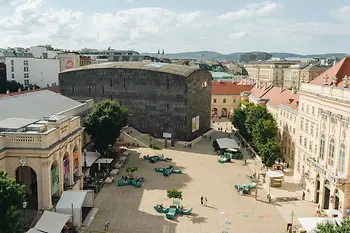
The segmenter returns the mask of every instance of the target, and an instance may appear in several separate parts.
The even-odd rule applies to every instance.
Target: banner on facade
[[[56,166],[57,167],[53,167],[51,170],[52,186],[52,195],[53,195],[58,192],[59,188],[59,176],[58,167]]]
[[[70,172],[69,163],[70,163],[68,158],[67,157],[64,161],[64,184],[66,185],[70,185]]]

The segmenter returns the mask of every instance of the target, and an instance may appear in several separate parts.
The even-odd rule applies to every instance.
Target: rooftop
[[[292,109],[296,110],[298,109],[298,105],[297,102],[299,99],[299,94],[293,94],[293,92],[291,90],[285,89],[281,91],[281,88],[279,87],[273,87],[260,98],[269,99],[268,104],[273,105],[271,106],[277,107],[281,104],[292,108]]]
[[[53,115],[81,105],[81,103],[56,93],[46,90],[41,91],[31,92],[28,93],[0,98],[0,105],[2,109],[6,109],[6,111],[0,111],[0,121],[9,118],[21,118],[40,119],[43,117]]]
[[[38,120],[23,118],[10,118],[0,121],[0,129],[19,129],[25,127],[34,123],[40,120],[36,119]]]
[[[265,61],[256,61],[247,63],[246,65],[263,64],[296,64],[302,62],[299,60],[269,60]]]
[[[5,97],[20,95],[28,93],[41,91],[46,90],[48,90],[59,94],[59,86],[50,86],[52,87],[41,88],[29,90],[25,90],[18,92],[11,92],[7,94],[3,93],[5,94],[0,94],[0,98]]]
[[[211,74],[213,79],[233,79],[231,78],[235,75],[228,73],[224,72],[220,72],[210,71]]]
[[[110,62],[106,63],[94,64],[64,71],[62,73],[79,71],[81,70],[104,69],[132,69],[147,70],[151,71],[169,73],[177,75],[179,75],[187,77],[197,70],[200,70],[200,68],[195,66],[191,66],[171,64],[166,63],[148,62]]]
[[[238,85],[234,83],[230,82],[212,82],[212,95],[239,95],[243,92],[247,91],[251,91],[251,89],[255,86],[253,85]]]
[[[260,85],[259,88],[256,84],[251,91],[251,95],[254,97],[259,99],[260,98],[272,88],[274,86],[269,86],[265,88],[266,83],[265,85]]]
[[[343,86],[343,78],[346,76],[350,76],[350,57],[346,57],[337,63],[332,67],[328,69],[317,77],[312,81],[311,80],[311,84],[322,85],[332,85],[333,81],[333,77],[337,77],[336,86],[340,86],[339,87]],[[326,83],[325,81],[326,78]]]

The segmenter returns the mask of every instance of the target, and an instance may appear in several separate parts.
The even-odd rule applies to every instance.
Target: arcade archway
[[[223,108],[221,111],[221,117],[227,117],[228,112],[226,108]]]
[[[69,155],[70,154],[66,153],[63,158],[63,186],[64,190],[68,190],[69,189],[71,184],[70,181],[70,175],[71,177],[70,170],[70,160]]]
[[[51,170],[51,188],[52,202],[53,204],[57,202],[59,198],[60,193],[59,192],[59,165],[57,161],[55,161],[52,163]]]
[[[213,108],[212,111],[212,117],[218,117],[218,109],[217,108]]]
[[[26,189],[26,193],[27,209],[38,209],[38,194],[37,179],[37,175],[35,171],[31,167],[27,166],[19,166],[16,170],[16,182],[22,185],[25,185]]]

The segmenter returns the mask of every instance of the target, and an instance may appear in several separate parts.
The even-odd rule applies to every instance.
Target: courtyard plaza
[[[106,184],[96,198],[94,206],[100,209],[88,229],[103,230],[105,223],[109,222],[108,232],[125,233],[151,232],[168,233],[210,233],[223,232],[276,233],[285,232],[287,222],[291,222],[291,214],[294,210],[294,223],[297,224],[296,217],[313,217],[315,208],[308,206],[314,204],[299,201],[284,203],[270,203],[266,201],[267,192],[262,188],[258,188],[258,201],[255,200],[254,190],[250,195],[238,194],[233,185],[250,183],[248,176],[253,173],[249,166],[245,166],[243,161],[234,161],[230,163],[221,164],[217,162],[218,158],[212,147],[212,139],[225,137],[226,133],[214,132],[210,142],[209,137],[201,139],[189,149],[178,143],[173,149],[164,149],[159,152],[173,159],[171,163],[167,162],[160,162],[153,164],[140,158],[144,155],[154,155],[155,151],[148,148],[142,148],[132,149],[126,164],[115,179],[119,179],[126,174],[125,168],[129,166],[137,166],[138,170],[134,176],[144,176],[146,180],[141,188],[135,188],[131,186],[118,187],[115,182],[111,184]],[[192,214],[188,216],[184,215],[178,215],[172,220],[166,219],[164,215],[156,212],[152,206],[158,204],[169,205],[173,201],[165,196],[168,189],[178,189],[183,191],[183,199],[179,203],[187,208],[193,208]],[[165,167],[170,164],[174,165],[176,169],[182,169],[184,174],[173,174],[165,178],[161,173],[154,172],[155,167]],[[208,198],[207,206],[202,206],[200,202],[201,196]],[[252,159],[247,163],[254,163]]]

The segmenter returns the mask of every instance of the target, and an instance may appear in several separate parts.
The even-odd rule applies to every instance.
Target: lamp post
[[[84,168],[87,168],[87,158],[86,160],[87,153],[87,149],[84,149]]]
[[[27,229],[26,222],[26,212],[27,204],[28,204],[25,200],[22,204],[22,206],[24,210],[24,221],[25,231]]]

